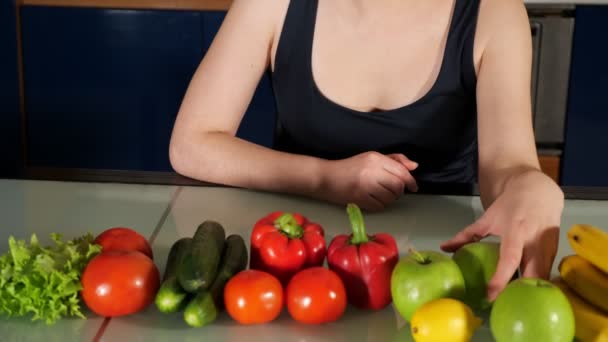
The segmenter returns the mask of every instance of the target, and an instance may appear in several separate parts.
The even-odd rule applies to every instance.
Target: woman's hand
[[[519,175],[507,182],[504,190],[479,220],[467,227],[441,246],[444,251],[453,252],[466,243],[477,241],[489,235],[501,236],[500,257],[496,272],[488,286],[488,298],[492,301],[505,287],[520,266],[524,277],[530,277],[549,278],[558,245],[561,216],[564,204],[564,198],[561,189],[550,179],[539,171],[531,171]]]
[[[346,159],[334,161],[327,161],[322,169],[323,177],[320,196],[333,203],[344,204],[352,202],[365,209],[375,211],[385,208],[401,196],[406,188],[413,192],[417,191],[417,184],[410,171],[415,169],[418,165],[401,154],[384,155],[376,152],[367,152]]]

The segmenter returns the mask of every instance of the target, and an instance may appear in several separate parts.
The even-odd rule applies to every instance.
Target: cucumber
[[[186,251],[184,256],[178,268],[177,276],[180,284],[184,290],[193,293],[209,288],[216,277],[220,263],[220,259],[223,252],[225,241],[225,232],[223,227],[218,223],[214,221],[205,221],[197,228],[190,246]]]
[[[155,297],[155,303],[159,311],[165,313],[172,313],[180,310],[188,294],[181,286],[178,281],[177,276],[178,268],[185,253],[188,249],[193,239],[188,237],[177,240],[172,246],[168,256],[161,286]]]
[[[218,309],[222,310],[224,306],[223,295],[223,291],[226,284],[234,275],[246,269],[248,262],[248,254],[244,239],[239,235],[234,234],[227,237],[226,242],[226,248],[222,258],[222,265],[215,280],[212,285],[210,291]]]
[[[248,261],[248,255],[244,239],[238,235],[231,235],[226,238],[226,246],[222,258],[221,267],[210,289],[206,290],[200,291],[188,305],[184,311],[184,319],[189,326],[196,327],[200,327],[208,324],[214,321],[217,317],[220,311],[224,309],[223,293],[226,283],[236,274],[246,268]]]
[[[189,302],[184,311],[184,319],[187,324],[192,327],[201,327],[214,321],[217,317],[218,311],[210,291],[205,291],[200,292]]]
[[[190,246],[193,239],[190,237],[185,237],[178,240],[172,245],[167,258],[167,261],[163,276],[163,282],[169,278],[173,277],[177,275],[177,271],[183,257]]]

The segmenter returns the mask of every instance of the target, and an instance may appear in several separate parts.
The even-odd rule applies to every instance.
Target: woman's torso
[[[272,50],[273,82],[278,112],[276,149],[331,159],[345,158],[363,152],[402,153],[420,165],[413,175],[421,182],[444,183],[473,183],[477,173],[476,106],[475,93],[478,54],[474,45],[479,0],[436,0],[432,2],[385,2],[397,6],[374,13],[363,13],[349,1],[307,0],[291,0],[284,20]]]

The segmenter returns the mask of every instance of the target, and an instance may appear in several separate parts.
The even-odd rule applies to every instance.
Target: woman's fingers
[[[404,192],[405,188],[413,192],[417,191],[418,187],[414,178],[404,164],[397,160],[407,161],[404,156],[392,158],[388,156],[377,153],[368,153],[364,155],[363,164],[359,174],[359,187],[357,196],[361,206],[369,210],[381,210],[399,198]]]
[[[559,239],[559,228],[550,228],[542,231],[542,235],[538,237],[534,243],[530,248],[524,247],[522,262],[522,273],[523,277],[549,279],[556,253]]]
[[[406,167],[410,171],[414,170],[418,167],[418,163],[415,162],[406,157],[405,155],[396,153],[394,154],[389,154],[388,157],[400,163]]]
[[[389,154],[387,162],[384,165],[384,169],[389,172],[400,178],[405,184],[405,186],[409,191],[414,192],[418,191],[418,185],[415,180],[410,171],[415,169],[418,165],[418,164],[408,159],[404,155],[400,154]]]
[[[496,271],[488,285],[488,299],[492,302],[504,288],[511,279],[521,264],[524,246],[521,233],[526,227],[519,225],[521,226],[511,227],[511,231],[503,236],[500,247],[500,255]]]
[[[372,192],[369,193],[369,197],[370,196],[381,203],[383,208],[388,206],[393,202],[395,201],[395,197],[393,193],[387,190],[382,187],[381,189],[377,189],[376,191]]]
[[[389,172],[393,175],[397,177],[402,181],[404,185],[409,191],[414,192],[418,191],[418,185],[416,181],[412,175],[404,166],[393,160],[389,159],[383,166],[384,170]]]
[[[382,187],[377,190],[382,192],[382,188],[389,192],[394,196],[388,200],[392,201],[391,202],[395,200],[403,194],[404,190],[404,182],[400,179],[392,174],[387,172],[380,176],[378,180],[378,184]]]
[[[440,248],[446,252],[454,252],[462,246],[470,242],[474,242],[480,240],[486,236],[488,231],[487,226],[484,220],[480,219],[475,222],[462,230],[458,233],[451,239],[441,244]]]

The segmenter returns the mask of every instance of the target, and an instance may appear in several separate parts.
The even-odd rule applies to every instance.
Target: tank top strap
[[[476,76],[473,53],[476,28],[480,0],[455,0],[454,8],[444,56],[444,60],[446,76],[452,81],[459,82],[467,92],[474,93],[476,84]]]
[[[318,0],[290,0],[287,12],[279,40],[275,60],[275,67],[276,77],[286,77],[288,74],[290,78],[296,79],[300,82],[308,79],[307,70],[311,62],[312,49],[318,4]]]

